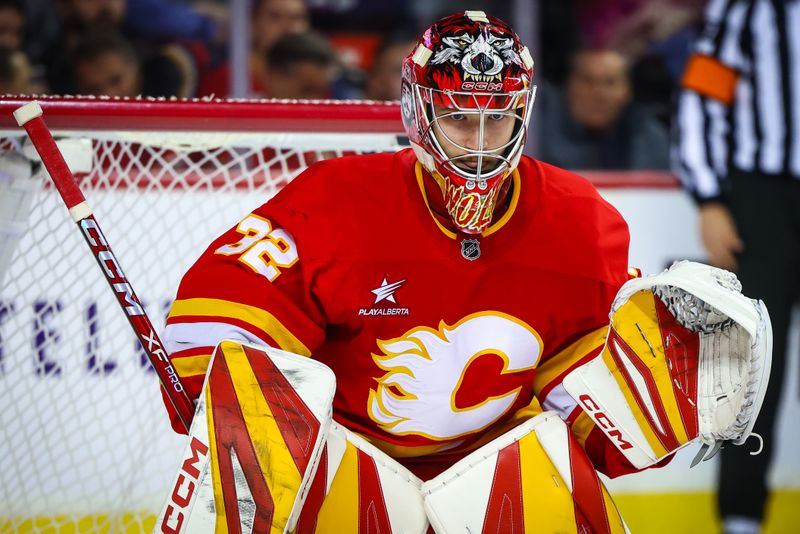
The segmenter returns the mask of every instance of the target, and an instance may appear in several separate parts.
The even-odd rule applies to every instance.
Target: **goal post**
[[[0,531],[150,532],[175,472],[184,439],[170,430],[154,373],[86,247],[12,114],[26,99],[0,100],[0,269],[0,406],[0,527]],[[344,102],[127,100],[37,97],[61,149],[157,330],[162,331],[166,313],[182,275],[213,239],[271,196],[314,161],[347,154],[399,150],[405,142],[398,104]]]

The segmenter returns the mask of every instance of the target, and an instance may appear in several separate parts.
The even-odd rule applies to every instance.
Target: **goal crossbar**
[[[48,125],[52,130],[149,131],[220,132],[225,131],[254,132],[330,132],[399,134],[404,132],[398,102],[345,101],[257,100],[205,99],[177,100],[146,98],[132,99],[114,98],[38,96],[0,99],[0,130],[15,131],[17,127],[12,115],[14,110],[32,100],[38,100],[47,118]]]

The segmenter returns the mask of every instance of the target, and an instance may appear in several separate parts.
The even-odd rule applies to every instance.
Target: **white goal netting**
[[[85,243],[36,159],[21,130],[4,129],[0,145],[0,407],[0,532],[150,532],[177,469],[184,438],[171,432],[152,370]],[[58,131],[56,137],[117,257],[159,332],[182,274],[214,238],[268,198],[315,160],[351,153],[399,149],[401,140],[393,133],[237,133],[234,120],[228,132],[207,133],[188,132]]]

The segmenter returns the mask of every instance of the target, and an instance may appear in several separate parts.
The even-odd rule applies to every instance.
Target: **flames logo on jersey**
[[[491,389],[494,384],[489,377],[481,383],[485,391],[470,391],[471,397],[483,400],[465,408],[457,407],[456,396],[470,366],[480,357],[490,354],[502,358],[503,364],[502,375],[532,370],[536,365],[542,352],[541,338],[536,331],[519,319],[499,312],[480,312],[466,317],[451,327],[441,322],[438,330],[426,327],[415,328],[398,338],[377,342],[383,354],[372,354],[377,365],[386,372],[378,381],[377,388],[369,392],[368,409],[371,418],[386,432],[397,435],[417,435],[438,441],[455,439],[487,427],[507,413],[518,397],[522,384],[499,394]]]

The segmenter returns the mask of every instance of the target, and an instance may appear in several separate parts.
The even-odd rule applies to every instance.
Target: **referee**
[[[719,479],[718,507],[726,533],[760,533],[767,495],[766,474],[773,451],[774,422],[782,387],[791,309],[800,294],[800,0],[712,0],[707,9],[704,31],[685,70],[675,123],[673,150],[673,164],[684,185],[699,204],[701,236],[711,264],[737,272],[745,294],[764,300],[770,313],[774,334],[773,364],[769,386],[755,430],[764,437],[764,451],[758,456],[748,454],[757,444],[723,449]]]

